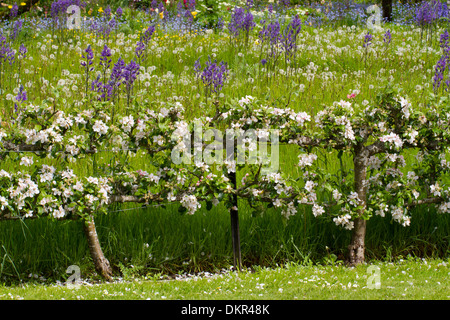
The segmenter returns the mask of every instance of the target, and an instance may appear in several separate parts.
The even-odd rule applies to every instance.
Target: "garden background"
[[[234,103],[246,96],[257,97],[279,107],[288,107],[314,115],[343,98],[362,106],[373,103],[388,84],[393,84],[418,108],[448,94],[447,68],[442,73],[442,82],[438,82],[438,63],[445,52],[442,40],[448,21],[447,5],[439,2],[393,3],[392,22],[382,24],[383,31],[372,31],[373,37],[367,42],[367,7],[372,3],[307,2],[215,2],[210,0],[184,3],[148,1],[89,1],[82,5],[76,1],[58,1],[62,9],[72,2],[81,6],[82,30],[68,30],[60,20],[61,12],[50,0],[3,5],[1,66],[2,128],[6,128],[16,109],[29,103],[37,105],[45,103],[68,113],[83,107],[86,99],[101,101],[101,91],[95,82],[101,74],[104,45],[110,48],[111,67],[105,75],[109,77],[120,56],[127,64],[134,60],[139,66],[132,90],[118,93],[114,111],[123,115],[127,110],[144,106],[158,110],[166,104],[178,102],[183,105],[187,120],[213,113],[212,97],[221,104]],[[95,221],[100,243],[116,275],[145,275],[164,273],[214,271],[229,267],[233,261],[229,211],[220,204],[211,208],[204,205],[191,216],[181,211],[179,203],[170,203],[164,207],[157,205],[112,204],[105,214],[96,215]],[[315,217],[310,207],[299,207],[296,214],[286,219],[276,207],[255,211],[244,201],[239,201],[241,247],[244,266],[282,266],[292,262],[304,264],[335,264],[345,260],[352,231]],[[69,265],[79,265],[83,274],[96,277],[81,221],[37,218],[0,221],[0,280],[5,283],[38,279],[46,281],[67,277],[66,270]],[[375,215],[367,222],[366,260],[392,261],[408,257],[449,257],[450,218],[427,204],[412,209],[410,227],[402,226],[388,216]],[[297,15],[302,23],[296,46],[295,59],[281,53],[275,58],[263,49],[259,35],[264,25],[277,20],[283,29]],[[152,170],[144,152],[116,152],[106,150],[93,159],[89,158],[69,164],[78,175],[95,175],[94,169],[109,175],[108,167],[117,161],[137,169]],[[229,74],[217,92],[203,91],[196,64],[204,64],[212,60],[226,62]],[[255,22],[237,36],[230,27],[235,7],[248,8]],[[298,156],[287,146],[280,146],[280,167],[288,174],[297,175]],[[8,171],[17,170],[18,157],[9,152],[2,156],[1,168]],[[348,168],[351,159],[326,164],[332,174]],[[93,49],[93,74],[86,80],[85,64],[89,46]],[[154,32],[143,48],[142,38],[149,26],[154,26]],[[37,153],[31,155],[34,164],[46,163],[60,164],[39,157]],[[387,29],[393,38],[386,42]]]

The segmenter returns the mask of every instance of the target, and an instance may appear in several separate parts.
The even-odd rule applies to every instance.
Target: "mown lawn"
[[[339,300],[450,300],[450,275],[449,260],[436,260],[410,259],[393,262],[378,262],[351,268],[341,265],[326,265],[304,266],[292,264],[274,269],[262,268],[240,272],[232,272],[224,269],[217,272],[194,275],[181,274],[171,279],[156,276],[150,279],[137,278],[119,279],[115,282],[98,284],[84,279],[82,285],[69,288],[63,284],[30,283],[12,287],[4,286],[0,287],[0,299],[52,300],[185,300]],[[379,287],[377,290],[375,274],[368,267],[379,270]]]

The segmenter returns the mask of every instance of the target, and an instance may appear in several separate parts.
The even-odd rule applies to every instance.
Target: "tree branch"
[[[405,205],[408,207],[408,208],[423,204],[438,204],[442,202],[443,202],[444,199],[441,197],[436,197],[434,198],[427,198],[419,200],[415,200]]]

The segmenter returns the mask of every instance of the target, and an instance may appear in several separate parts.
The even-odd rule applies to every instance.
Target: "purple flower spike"
[[[448,47],[449,34],[447,30],[445,30],[440,36],[440,47],[444,49],[447,47]]]
[[[26,57],[27,51],[27,49],[24,44],[21,44],[19,50],[19,54],[22,58],[22,59]]]
[[[218,93],[221,90],[228,75],[228,71],[227,63],[222,61],[219,65],[216,61],[212,62],[209,57],[209,61],[206,64],[201,75],[201,79],[205,86],[212,92]]]
[[[93,51],[90,45],[88,45],[87,49],[84,50],[85,54],[82,54],[82,58],[85,59],[80,62],[81,66],[86,69],[85,70],[85,91],[86,97],[88,94],[89,80],[90,76],[89,74],[94,68],[90,66],[93,64],[93,60],[94,56]]]
[[[8,60],[11,65],[14,59],[14,52],[11,48],[8,41],[7,41],[6,37],[5,37],[0,34],[0,60],[4,61],[5,62]]]
[[[122,70],[122,74],[123,82],[125,85],[125,90],[127,97],[127,106],[129,109],[130,105],[131,95],[133,87],[134,81],[136,80],[139,73],[140,67],[133,59],[130,63],[125,66]]]
[[[134,81],[136,80],[139,73],[139,69],[140,67],[133,59],[130,63],[125,66],[122,70],[122,77],[124,81],[123,82],[126,86],[126,91],[129,92],[133,86]]]
[[[363,47],[365,48],[369,46],[370,44],[371,46],[371,42],[373,38],[372,33],[371,35],[370,31],[365,35],[364,40]]]
[[[116,96],[118,92],[118,89],[123,82],[122,78],[122,74],[123,70],[125,67],[125,63],[123,59],[119,58],[117,62],[114,65],[111,71],[110,79],[106,85],[107,95],[108,99],[112,99],[113,100]]]
[[[133,60],[127,65],[126,65],[122,71],[122,78],[124,79],[124,83],[128,86],[132,86],[138,75],[140,66]]]
[[[17,37],[21,29],[22,29],[23,23],[22,19],[19,19],[14,23],[13,32],[11,36],[11,39],[14,41]]]
[[[118,7],[116,11],[116,14],[118,18],[121,18],[122,14],[123,16],[123,11],[121,7]]]
[[[18,95],[16,97],[16,101],[20,103],[26,101],[27,99],[27,95],[25,90],[24,92],[24,88],[21,84]]]
[[[160,2],[158,6],[158,12],[160,12],[160,13],[164,11],[164,7],[163,2]]]
[[[196,1],[194,0],[187,0],[188,2],[188,4],[189,10],[194,11],[196,6]]]
[[[433,88],[435,92],[437,91],[440,86],[442,81],[443,81],[444,75],[445,70],[448,63],[448,57],[447,52],[441,57],[435,66],[435,74],[433,78]]]
[[[110,84],[116,86],[121,85],[122,71],[125,67],[125,63],[123,59],[121,58],[120,57],[115,65],[114,63],[114,65],[111,72],[110,80]]]
[[[104,13],[104,14],[107,18],[108,17],[110,16],[112,11],[111,12],[111,7],[109,5],[105,8]]]
[[[256,25],[254,18],[250,11],[246,12],[244,8],[235,7],[234,12],[231,17],[230,24],[229,22],[228,28],[230,32],[234,37],[238,37],[241,33],[243,30],[247,39],[249,34],[249,33]]]
[[[194,71],[196,75],[197,78],[200,75],[201,71],[201,67],[200,58],[196,60],[194,64]]]
[[[16,102],[14,104],[14,112],[18,114],[19,108],[18,104],[20,104],[25,101],[27,100],[27,95],[25,90],[24,92],[24,87],[21,85],[20,84],[19,92],[17,96],[15,98]]]
[[[254,1],[252,0],[247,0],[246,2],[247,8],[249,11],[252,7],[253,9],[254,3]]]
[[[135,52],[136,55],[139,59],[142,58],[146,46],[145,45],[143,42],[139,41],[137,44]]]
[[[81,65],[84,67],[87,67],[93,64],[93,61],[92,61],[94,57],[93,51],[90,45],[89,44],[86,50],[85,48],[85,51],[86,55],[83,54],[82,57],[84,59],[86,59],[86,61],[81,61]]]
[[[152,36],[155,31],[155,27],[156,26],[152,25],[147,28],[147,29],[144,33],[142,39],[143,42],[147,45]]]
[[[10,11],[10,17],[13,18],[17,17],[18,13],[18,7],[17,3],[14,3]]]
[[[384,43],[389,44],[391,41],[391,37],[392,39],[391,35],[390,30],[387,30],[383,38]]]
[[[112,59],[108,59],[111,57],[111,50],[107,47],[109,46],[105,45],[101,53],[100,61],[100,65],[105,68],[109,68],[111,60]]]
[[[114,29],[116,27],[117,23],[114,17],[109,21],[109,22],[108,24],[111,29]]]

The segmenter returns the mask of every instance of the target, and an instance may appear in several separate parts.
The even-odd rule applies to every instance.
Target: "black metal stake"
[[[233,194],[230,199],[231,203],[230,217],[231,223],[231,230],[233,253],[233,261],[235,269],[241,271],[242,269],[242,264],[240,242],[239,224],[238,207],[238,202],[237,195]],[[230,131],[227,131],[226,138],[226,157],[228,161],[234,161],[235,155],[236,138],[234,132]],[[237,188],[236,175],[236,170],[233,172],[228,172],[227,175],[234,190],[238,189]]]
[[[238,205],[237,196],[235,193],[232,197],[232,206],[230,211],[231,225],[232,244],[233,248],[233,256],[234,266],[237,270],[242,271],[242,261],[241,256],[240,239],[239,226]],[[230,180],[236,191],[236,172],[233,172],[228,175]]]

